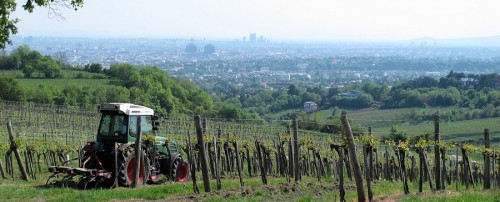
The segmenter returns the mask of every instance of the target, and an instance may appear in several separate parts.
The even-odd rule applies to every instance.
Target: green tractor
[[[75,177],[79,177],[77,185],[82,188],[86,188],[90,186],[99,187],[104,187],[119,186],[130,187],[133,183],[135,172],[135,148],[136,138],[140,132],[141,138],[141,150],[138,181],[139,184],[152,183],[156,183],[161,179],[159,175],[164,175],[172,180],[182,182],[187,180],[189,167],[187,162],[181,156],[179,144],[174,141],[167,141],[165,137],[156,136],[159,126],[159,118],[154,115],[154,110],[143,106],[126,103],[111,103],[109,104],[101,104],[99,110],[101,117],[96,137],[96,141],[86,143],[79,158],[79,168],[73,168],[66,166],[69,162],[68,161],[59,166],[51,166],[48,170],[54,174],[47,179],[47,184],[56,184],[65,186],[72,182]],[[65,174],[61,180],[56,180],[61,174]]]

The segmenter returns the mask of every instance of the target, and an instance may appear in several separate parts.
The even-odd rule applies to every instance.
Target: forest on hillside
[[[0,69],[22,71],[23,77],[8,77],[0,79],[0,100],[11,101],[20,101],[92,108],[101,103],[114,102],[129,102],[144,105],[154,108],[158,113],[166,115],[190,115],[199,114],[208,116],[230,118],[254,118],[255,115],[249,113],[233,105],[224,103],[215,104],[210,95],[196,86],[190,81],[172,77],[162,70],[156,67],[140,67],[127,64],[115,64],[108,68],[104,68],[99,64],[89,64],[83,67],[76,67],[65,64],[49,56],[42,56],[38,51],[32,50],[26,46],[21,46],[11,54],[0,57]],[[41,84],[33,88],[23,87],[18,80],[23,79],[28,81],[38,79],[56,80],[63,79],[74,79],[59,85],[50,85]],[[106,84],[99,84],[87,86],[82,86],[72,82],[81,79],[88,79],[97,81],[104,80]],[[64,74],[69,71],[77,72],[74,77],[68,78]]]

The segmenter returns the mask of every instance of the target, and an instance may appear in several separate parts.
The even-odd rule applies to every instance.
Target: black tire
[[[175,181],[182,182],[187,181],[189,172],[189,168],[188,163],[179,158],[177,158],[174,162],[172,166],[171,177],[172,180]]]
[[[133,183],[134,172],[135,158],[135,151],[131,150],[130,150],[126,152],[120,157],[119,156],[119,161],[118,163],[120,166],[118,178],[118,182],[120,186],[130,187]],[[141,184],[145,184],[149,176],[149,162],[146,162],[145,166],[143,160],[142,159],[141,162],[138,183]],[[146,153],[143,151],[141,156],[145,157]]]

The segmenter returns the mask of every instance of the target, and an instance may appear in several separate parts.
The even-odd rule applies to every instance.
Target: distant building
[[[188,54],[193,54],[197,53],[197,46],[195,44],[191,43],[187,45],[185,49],[185,52]]]
[[[257,37],[256,33],[253,33],[249,35],[249,42],[252,43],[258,42],[257,41]]]
[[[314,102],[310,101],[306,102],[304,104],[304,110],[309,112],[312,111],[316,111],[318,109],[318,105]]]
[[[208,44],[204,46],[204,54],[208,55],[216,53],[215,52],[215,46],[211,44]]]
[[[357,90],[353,90],[345,93],[340,93],[340,96],[343,97],[356,98],[360,96],[362,92],[362,91]]]
[[[473,78],[465,77],[467,78],[462,78],[460,79],[462,83],[465,87],[465,85],[471,85],[469,84],[477,82],[477,80]]]

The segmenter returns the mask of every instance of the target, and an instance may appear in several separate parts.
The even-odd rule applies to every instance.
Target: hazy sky
[[[252,32],[265,36],[271,40],[353,40],[357,41],[410,39],[424,37],[448,38],[474,37],[500,35],[500,0],[324,0],[143,0],[86,0],[84,6],[77,11],[65,9],[63,14],[67,20],[48,18],[48,8],[36,8],[33,14],[29,14],[20,7],[26,0],[18,0],[18,9],[12,14],[22,20],[18,25],[20,35],[68,36],[91,37],[100,36],[173,38],[171,37],[219,39],[240,39]]]

